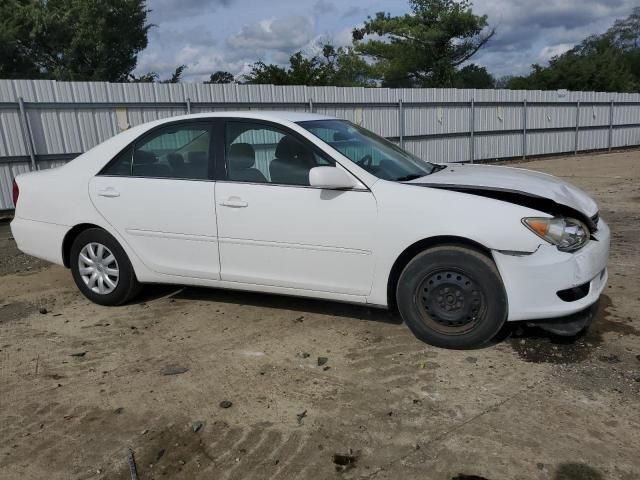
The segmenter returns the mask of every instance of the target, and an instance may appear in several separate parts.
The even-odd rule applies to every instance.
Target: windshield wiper
[[[410,181],[415,179],[420,178],[426,175],[416,174],[410,174],[396,179],[395,181],[402,182]]]
[[[439,164],[432,164],[432,169],[429,173],[419,174],[410,174],[399,178],[394,181],[403,182],[414,180],[418,178],[432,174],[447,168],[447,165]]]

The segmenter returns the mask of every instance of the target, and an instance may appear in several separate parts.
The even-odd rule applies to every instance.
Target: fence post
[[[526,160],[527,150],[527,101],[528,100],[524,99],[523,104],[523,127],[522,150],[522,158]]]
[[[470,117],[470,163],[474,163],[475,155],[475,100],[472,96],[471,102]]]
[[[614,102],[612,99],[610,102],[609,123],[609,128],[608,147],[608,151],[611,151],[613,146],[613,133],[614,111]]]
[[[580,101],[578,100],[576,104],[576,121],[575,130],[574,151],[574,155],[577,155],[578,151],[579,143],[579,138],[580,116]]]
[[[309,113],[313,113],[314,111],[314,107],[313,100],[314,99],[310,98],[308,100],[308,105]]]
[[[37,167],[36,168],[35,150],[33,142],[32,135],[30,127],[27,116],[23,98],[19,97],[18,101],[22,124],[23,135],[26,143],[27,144],[27,148],[31,162],[32,171],[36,171]]]
[[[186,102],[186,104],[187,114],[191,114],[191,101],[189,97],[187,97]]]
[[[404,148],[404,110],[403,103],[402,99],[399,99],[398,104],[398,118],[399,140],[399,144],[400,148]]]

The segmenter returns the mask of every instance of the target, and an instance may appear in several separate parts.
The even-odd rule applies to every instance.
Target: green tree
[[[224,71],[217,71],[210,75],[209,80],[203,83],[210,84],[226,84],[235,82],[234,76],[230,72]]]
[[[372,86],[369,66],[352,49],[341,47],[337,49],[331,45],[327,44],[322,47],[322,54],[309,57],[304,55],[301,51],[295,53],[290,57],[288,66],[270,64],[260,61],[253,64],[249,73],[243,76],[244,83],[255,84],[326,86]]]
[[[125,81],[136,65],[138,53],[147,46],[147,34],[151,26],[147,22],[148,9],[144,0],[3,0],[0,10],[0,76],[7,78],[46,78],[62,80],[86,80]]]
[[[411,12],[405,15],[392,17],[389,13],[380,12],[366,20],[363,27],[354,29],[353,34],[356,52],[370,59],[374,64],[374,70],[384,86],[395,87],[453,87],[457,68],[473,57],[489,40],[494,35],[495,30],[487,28],[487,17],[475,15],[468,0],[409,0]],[[374,35],[381,38],[368,38],[367,35]]]
[[[174,83],[178,83],[182,80],[182,76],[187,67],[186,65],[179,65],[174,71],[169,78],[162,80],[157,72],[148,72],[141,75],[137,76],[133,74],[129,74],[127,81],[134,83],[161,83],[165,84]]]
[[[525,76],[511,78],[508,82],[508,88],[517,89],[540,89],[544,90],[563,89],[578,91],[605,91],[636,92],[640,87],[640,7],[637,7],[627,19],[616,21],[608,31],[601,35],[592,35],[566,53],[552,58],[546,66],[534,64],[531,73]]]
[[[0,78],[36,78],[40,76],[40,71],[30,55],[30,35],[34,24],[27,13],[28,7],[25,3],[15,0],[3,0],[0,4]]]
[[[355,51],[352,47],[339,47],[337,50],[332,44],[324,44],[322,51],[322,58],[329,72],[328,75],[331,86],[362,86],[367,87],[376,86],[372,78],[373,72],[371,66],[360,56]]]
[[[161,81],[160,83],[180,83],[183,74],[187,67],[186,65],[179,65],[174,71],[169,78],[169,79]]]
[[[492,89],[496,87],[496,79],[488,72],[486,68],[474,64],[470,64],[457,71],[454,76],[453,83],[453,87],[458,88]]]
[[[159,82],[159,74],[156,72],[148,72],[139,76],[132,74],[128,75],[127,81],[134,83],[154,83]]]

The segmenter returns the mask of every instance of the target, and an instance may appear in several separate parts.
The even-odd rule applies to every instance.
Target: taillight
[[[12,195],[14,206],[14,207],[18,207],[17,206],[19,195],[19,188],[17,183],[15,179],[13,180],[12,191]]]

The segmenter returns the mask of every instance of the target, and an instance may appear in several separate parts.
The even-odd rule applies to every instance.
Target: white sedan
[[[14,184],[15,218],[10,226],[19,248],[26,253],[70,268],[77,287],[87,298],[102,305],[119,305],[132,299],[144,283],[184,284],[294,295],[396,308],[417,337],[432,344],[452,348],[475,347],[489,342],[507,321],[532,321],[557,333],[574,334],[587,326],[593,307],[606,284],[610,233],[593,200],[581,190],[550,175],[509,167],[426,163],[388,141],[348,121],[314,114],[279,112],[220,112],[169,118],[137,126],[102,143],[61,168],[20,175]]]

